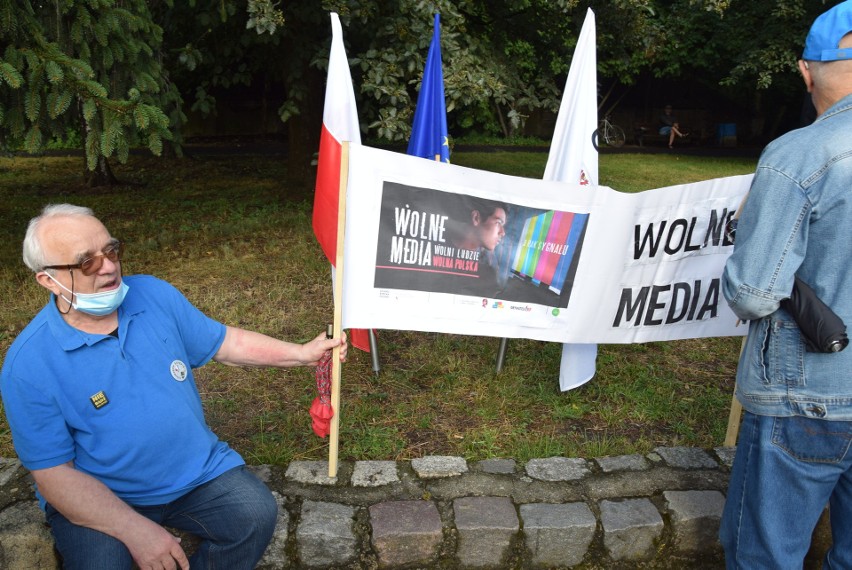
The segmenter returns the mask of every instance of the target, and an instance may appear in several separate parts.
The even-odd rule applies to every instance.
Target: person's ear
[[[480,225],[481,221],[481,216],[479,211],[477,210],[472,210],[471,215],[471,221],[474,226]]]
[[[41,271],[35,274],[35,278],[38,284],[47,289],[51,292],[58,296],[60,289],[56,282],[51,279],[45,271]]]
[[[812,92],[813,84],[813,79],[811,73],[809,69],[809,65],[807,61],[800,59],[798,62],[798,66],[807,90],[809,93]]]

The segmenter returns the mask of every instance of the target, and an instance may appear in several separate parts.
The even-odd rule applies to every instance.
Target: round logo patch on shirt
[[[175,380],[180,382],[184,381],[187,377],[188,373],[187,367],[182,361],[178,360],[174,360],[170,366],[170,371],[172,376]]]

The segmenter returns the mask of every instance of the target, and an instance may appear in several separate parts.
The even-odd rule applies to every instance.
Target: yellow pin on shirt
[[[108,399],[103,391],[101,391],[90,397],[90,400],[96,409],[100,409],[109,403]]]

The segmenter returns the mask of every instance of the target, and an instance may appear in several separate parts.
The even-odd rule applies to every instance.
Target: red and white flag
[[[597,125],[596,29],[594,11],[588,9],[570,67],[543,178],[547,180],[598,185],[598,153],[592,142]],[[566,344],[563,348],[560,370],[560,390],[565,391],[579,386],[590,380],[595,375],[597,344]]]
[[[336,258],[338,210],[342,142],[347,141],[353,144],[361,144],[357,111],[352,80],[342,36],[342,30],[338,14],[331,12],[332,36],[322,125],[313,210],[313,229],[319,243],[330,262],[334,265]],[[348,338],[353,346],[369,352],[368,330],[352,329]]]

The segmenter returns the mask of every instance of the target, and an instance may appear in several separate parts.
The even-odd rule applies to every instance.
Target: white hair
[[[42,221],[48,218],[64,216],[84,216],[95,217],[93,212],[90,208],[64,203],[66,204],[48,204],[42,211],[40,215],[31,219],[28,226],[23,243],[23,261],[34,272],[42,271],[45,264],[45,256],[38,230]]]

